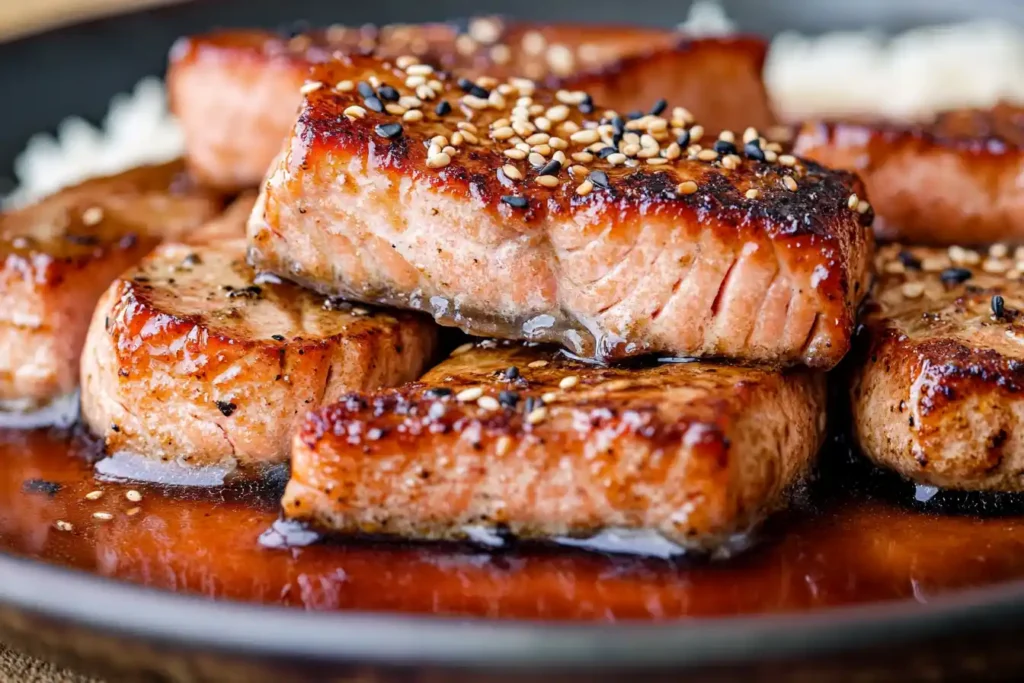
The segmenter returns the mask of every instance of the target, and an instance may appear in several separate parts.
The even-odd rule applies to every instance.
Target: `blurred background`
[[[109,112],[113,95],[132,92],[143,77],[163,74],[168,49],[180,35],[229,26],[279,27],[301,19],[311,26],[443,20],[490,13],[540,21],[611,22],[673,26],[697,35],[753,32],[772,41],[764,74],[777,111],[787,121],[817,116],[878,117],[900,120],[921,120],[952,107],[989,106],[1000,100],[1024,102],[1024,1],[1015,0],[628,0],[249,0],[0,0],[0,88],[19,103],[3,112],[4,133],[0,138],[0,197],[12,188],[16,157],[35,132],[55,133],[68,116],[81,116],[71,128],[73,135],[89,137],[83,121],[99,124]],[[58,137],[40,145],[61,145],[66,124]],[[166,134],[136,126],[139,135]],[[135,98],[155,103],[159,96]],[[144,87],[161,90],[154,80]]]

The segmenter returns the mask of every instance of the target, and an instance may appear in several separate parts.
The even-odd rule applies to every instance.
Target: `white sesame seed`
[[[142,499],[142,494],[137,490],[131,489],[125,493],[125,497],[128,501],[133,502],[140,502]]]
[[[558,398],[558,394],[553,391],[542,394],[540,398],[542,402],[548,404],[555,402]]]
[[[300,94],[306,95],[316,91],[323,87],[324,83],[317,81],[307,82],[303,84],[300,89]]]
[[[506,157],[517,160],[521,160],[526,158],[527,154],[521,150],[515,148],[511,148],[503,151],[503,153]]]
[[[1006,260],[989,258],[982,263],[982,270],[988,273],[1005,273],[1010,267],[1010,262]]]
[[[653,135],[657,135],[666,132],[668,128],[668,121],[660,117],[655,117],[648,122],[647,127],[648,132]]]
[[[385,105],[385,111],[390,114],[397,116],[401,116],[409,109],[397,103],[389,103]]]
[[[557,150],[552,154],[551,158],[559,162],[560,164],[565,165],[566,161],[566,157],[563,151]]]
[[[924,287],[923,283],[917,282],[906,282],[901,287],[901,292],[904,297],[910,299],[914,299],[920,297],[924,291]]]
[[[870,204],[865,200],[861,200],[858,205],[857,210],[858,213],[863,214],[867,212],[870,208]]]
[[[496,140],[506,140],[515,136],[517,132],[511,127],[505,126],[492,130],[490,134],[491,137]]]
[[[788,190],[793,192],[797,191],[798,187],[797,183],[792,176],[787,175],[783,177],[783,183]]]
[[[698,189],[697,183],[691,180],[686,180],[677,185],[676,189],[679,194],[687,195],[694,194]]]
[[[488,100],[468,93],[461,98],[462,103],[474,110],[481,110],[486,109],[489,105]]]
[[[621,152],[628,157],[635,157],[639,153],[641,148],[638,144],[633,143],[631,144],[624,144],[621,148]]]
[[[417,63],[406,67],[406,73],[410,76],[429,76],[434,73],[434,69],[430,65]]]
[[[423,103],[420,98],[411,96],[401,96],[397,102],[402,106],[411,109],[421,107]]]
[[[537,129],[541,131],[550,131],[552,127],[551,121],[547,118],[543,116],[537,116],[533,122]]]
[[[355,85],[353,81],[349,80],[344,80],[339,82],[335,85],[335,89],[340,92],[349,92],[355,89]]]
[[[735,155],[730,154],[723,157],[721,161],[723,167],[730,170],[735,170],[738,166],[740,162],[739,158]]]
[[[778,163],[782,165],[788,167],[793,167],[796,163],[796,159],[793,155],[783,154],[778,157]]]
[[[475,401],[483,395],[483,388],[478,386],[465,389],[456,394],[456,400],[460,402],[466,402]]]
[[[567,106],[563,104],[559,104],[547,109],[545,116],[551,121],[556,123],[561,122],[567,119],[569,115],[569,110]]]
[[[943,257],[930,257],[922,259],[921,268],[926,272],[938,272],[943,270],[951,264],[948,259]]]
[[[589,174],[589,170],[585,166],[579,165],[573,165],[568,168],[568,173],[575,178],[580,178],[585,177]]]
[[[551,147],[546,144],[542,144],[538,145],[535,145],[529,148],[531,151],[539,154],[545,157],[551,155],[552,151]]]
[[[506,101],[504,96],[497,90],[492,90],[487,99],[488,103],[495,109],[504,109],[506,106]]]
[[[490,51],[490,58],[495,64],[502,65],[509,63],[511,61],[512,55],[511,49],[507,45],[501,44],[493,46]]]
[[[130,508],[124,513],[128,516],[134,516],[141,512],[141,508],[137,506]]]
[[[504,435],[499,437],[495,445],[495,451],[498,456],[503,456],[508,453],[512,445],[512,440],[508,435]]]
[[[482,396],[477,400],[477,404],[482,410],[494,411],[500,409],[500,404],[498,400],[491,396]]]
[[[543,175],[535,178],[535,182],[540,185],[548,188],[552,188],[556,187],[560,183],[559,179],[555,176],[549,175]]]
[[[670,163],[668,159],[657,157],[647,158],[645,162],[649,165],[655,166],[668,164]]]
[[[573,133],[577,132],[582,129],[578,124],[570,120],[566,120],[568,121],[562,122],[559,126],[563,132],[567,135],[571,135]]]
[[[547,143],[551,136],[546,133],[540,132],[542,133],[537,133],[526,138],[525,142],[530,145],[539,145],[545,143]]]
[[[595,157],[592,153],[586,152],[576,152],[571,154],[571,158],[575,161],[582,163],[589,163],[593,161]]]
[[[55,523],[55,528],[60,531],[71,532],[74,528],[72,524],[63,520],[57,520]]]
[[[432,156],[427,159],[427,163],[428,167],[436,169],[445,167],[449,165],[451,161],[451,158],[449,154],[442,152],[442,153]]]
[[[719,135],[718,139],[727,142],[731,143],[735,143],[735,136],[733,132],[729,130],[723,130]]]
[[[605,391],[621,391],[629,388],[634,385],[630,380],[624,379],[616,379],[603,384],[599,388]]]
[[[903,263],[897,260],[895,261],[891,261],[885,264],[884,269],[885,272],[891,274],[902,274],[906,272],[906,269]]]
[[[702,149],[697,155],[697,159],[704,161],[713,161],[717,159],[719,155],[718,152],[712,149]]]
[[[451,356],[457,356],[466,353],[474,348],[474,343],[468,342],[457,347],[451,352]]]
[[[575,387],[579,382],[579,377],[574,375],[562,378],[562,379],[559,383],[559,388],[565,390]]]
[[[568,142],[562,138],[556,136],[549,138],[548,144],[554,149],[559,150],[563,150],[568,148]]]
[[[528,424],[533,425],[537,424],[542,421],[547,417],[548,411],[546,407],[542,406],[536,408],[527,414],[525,419]]]
[[[592,192],[594,187],[593,184],[590,180],[586,180],[576,187],[576,194],[580,196],[584,196],[588,195]]]
[[[592,144],[600,140],[600,135],[598,131],[594,129],[584,129],[570,135],[570,140],[576,143],[586,145]]]
[[[702,138],[704,134],[704,130],[703,126],[699,125],[695,125],[690,128],[690,138],[691,142],[696,143]]]
[[[403,121],[410,122],[416,122],[420,121],[425,117],[422,111],[418,109],[411,109],[404,113],[402,117]]]
[[[507,164],[502,167],[502,171],[506,177],[512,180],[521,180],[523,177],[521,172],[514,166],[510,164]]]
[[[442,149],[442,153],[447,154],[449,157],[457,155],[457,149],[450,145],[446,146]]]
[[[380,79],[376,76],[370,76],[367,80],[371,86],[375,89],[379,88],[381,84]]]
[[[461,131],[457,131],[451,135],[451,144],[456,147],[460,146],[464,140],[464,136]]]
[[[98,206],[94,206],[85,210],[82,214],[81,219],[83,224],[90,227],[98,224],[103,220],[104,212],[102,208]]]
[[[673,160],[678,159],[681,155],[682,151],[680,146],[677,142],[673,142],[667,146],[663,152],[664,157],[669,160]]]
[[[609,155],[606,159],[607,163],[613,166],[623,164],[627,160],[627,156],[622,153],[614,153]]]
[[[344,115],[350,119],[361,119],[366,117],[366,111],[363,107],[356,105],[351,105],[343,111]]]
[[[546,47],[547,42],[544,36],[537,31],[533,30],[524,34],[522,40],[522,46],[527,55],[540,55]]]
[[[760,137],[759,133],[756,128],[750,127],[745,129],[742,140],[743,139],[744,144],[752,142]]]
[[[108,512],[99,511],[92,514],[92,517],[98,520],[104,521],[108,521],[113,519],[113,515]]]
[[[397,67],[404,70],[409,68],[409,67],[419,63],[419,58],[409,55],[402,55],[397,58],[395,62]]]
[[[85,497],[87,500],[94,501],[100,499],[104,495],[104,491],[100,490],[95,490],[86,494]]]
[[[847,204],[849,209],[855,211],[860,201],[858,196],[855,192],[849,196]]]
[[[417,98],[423,101],[429,101],[435,99],[438,94],[426,84],[423,84],[416,87],[415,90]]]
[[[1007,257],[1009,253],[1009,249],[1007,245],[1002,243],[998,243],[990,246],[988,252],[990,257],[1001,259]]]
[[[749,199],[757,200],[760,196],[760,191],[756,188],[752,188],[746,191],[745,196]]]
[[[528,368],[540,368],[544,367],[548,365],[548,361],[542,360],[538,360],[532,362],[527,365]]]
[[[772,163],[777,162],[777,154],[773,151],[769,150],[765,150],[764,155],[767,162]]]

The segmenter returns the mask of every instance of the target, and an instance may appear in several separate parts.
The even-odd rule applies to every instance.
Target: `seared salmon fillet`
[[[942,246],[1024,240],[1024,187],[1019,180],[1024,168],[1024,108],[1002,104],[990,110],[966,110],[943,113],[927,125],[884,123],[806,123],[796,139],[794,152],[831,167],[854,171],[862,177],[876,213],[875,232],[883,240]]]
[[[424,77],[431,67],[415,63],[392,68],[373,58],[351,56],[317,70],[296,125],[262,191],[249,225],[250,262],[257,268],[346,299],[430,312],[442,324],[458,326],[471,334],[561,343],[577,354],[609,360],[655,352],[679,356],[718,356],[829,368],[847,352],[856,307],[865,293],[872,251],[871,212],[857,177],[778,153],[755,130],[714,140],[680,107],[627,120],[610,111],[592,115],[585,93],[541,88],[528,81],[475,83],[438,74],[435,98],[378,113],[382,101],[368,91],[370,81],[396,84],[384,99],[413,97],[404,81]]]
[[[367,391],[416,379],[430,363],[436,338],[436,325],[419,314],[374,312],[333,301],[273,278],[260,280],[245,263],[244,239],[237,237],[197,244],[165,243],[112,283],[95,310],[82,362],[82,412],[85,423],[105,440],[109,455],[136,456],[159,463],[224,472],[287,461],[291,435],[305,413],[352,391]],[[246,205],[232,211],[236,234],[242,235]]]
[[[352,28],[337,27],[298,35],[257,30],[236,30],[184,38],[171,50],[168,84],[173,109],[183,124],[190,170],[207,183],[228,188],[257,187],[293,123],[302,98],[299,92],[313,65],[331,60],[336,53],[374,54],[390,60],[410,53],[433,65],[474,79],[485,73],[498,77],[523,76],[570,89],[586,89],[596,100],[621,110],[646,109],[664,95],[688,106],[705,124],[719,128],[766,127],[774,122],[761,76],[766,50],[763,40],[747,37],[693,39],[673,30],[595,25],[540,25],[480,16],[463,26],[451,23]]]
[[[0,214],[0,251],[0,406],[9,411],[37,410],[77,388],[79,359],[91,312],[104,289],[120,273],[166,237],[180,237],[220,211],[220,198],[193,186],[183,173],[183,165],[178,162],[159,166],[138,168],[115,176],[92,180],[59,192],[31,206]]]
[[[574,361],[548,347],[486,341],[469,350],[464,346],[417,381],[397,389],[344,397],[340,402],[310,415],[294,438],[291,476],[282,505],[286,517],[342,534],[381,534],[428,540],[489,539],[507,532],[518,538],[607,541],[612,536],[668,541],[682,550],[723,550],[787,501],[787,494],[804,477],[822,441],[825,427],[825,384],[821,374],[802,369],[788,372],[706,363],[668,363],[631,368],[597,366]]]
[[[957,247],[947,250],[889,245],[878,250],[879,281],[862,318],[865,330],[851,391],[855,431],[863,451],[878,464],[893,469],[916,482],[937,487],[969,490],[1024,491],[1024,284],[1020,268],[1004,245],[995,246],[988,255]],[[1024,250],[1014,257],[1024,262]]]

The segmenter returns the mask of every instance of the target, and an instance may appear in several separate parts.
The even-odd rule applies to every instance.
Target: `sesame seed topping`
[[[418,109],[411,109],[404,113],[402,117],[403,121],[410,122],[418,122],[423,120],[424,116],[423,112]]]
[[[561,163],[556,160],[552,160],[543,166],[539,171],[539,175],[557,175],[561,168]]]
[[[540,185],[549,188],[553,188],[559,185],[559,181],[557,177],[549,175],[541,175],[535,178],[535,182]]]
[[[497,399],[491,396],[481,396],[477,401],[477,405],[484,410],[493,411],[497,410],[501,407]]]
[[[382,102],[379,98],[375,96],[371,96],[364,99],[364,103],[367,109],[380,113],[384,113],[384,106]]]
[[[527,367],[532,368],[540,368],[544,367],[548,365],[548,361],[542,360],[538,360],[532,362],[527,365]]]
[[[390,139],[400,136],[403,130],[401,124],[397,123],[390,123],[386,124],[380,124],[375,127],[375,132],[382,137]]]
[[[350,80],[343,80],[335,85],[335,89],[340,92],[350,92],[355,89],[355,84]]]
[[[311,82],[307,82],[302,85],[299,92],[303,95],[307,95],[318,90],[323,87],[324,84],[322,82],[315,81]]]
[[[93,512],[92,517],[98,520],[104,521],[108,521],[113,519],[113,515],[111,513],[103,511]]]
[[[914,299],[920,297],[924,291],[924,284],[920,282],[906,282],[901,287],[901,292],[904,297],[910,299]]]
[[[448,153],[442,152],[441,153],[431,156],[427,159],[427,166],[435,169],[447,167],[451,162],[451,158]]]
[[[74,528],[72,524],[66,521],[62,520],[57,520],[55,523],[55,528],[60,531],[68,532],[73,531]]]
[[[791,176],[788,175],[783,177],[783,183],[788,190],[792,192],[797,192],[798,186],[796,180]]]
[[[948,268],[942,271],[940,275],[940,280],[947,285],[952,285],[961,284],[971,278],[973,274],[971,270],[964,268],[954,267],[956,268]]]
[[[718,159],[719,153],[712,149],[701,149],[697,154],[697,159],[704,161],[713,161]]]
[[[361,119],[366,117],[366,111],[363,107],[356,105],[351,105],[343,111],[344,115],[350,119]]]
[[[606,161],[613,166],[623,164],[627,160],[627,156],[622,153],[614,153],[607,156]]]
[[[483,395],[483,388],[478,386],[465,389],[456,394],[455,399],[460,402],[466,402],[475,401]]]
[[[506,177],[512,180],[521,180],[523,177],[522,173],[514,166],[510,164],[507,164],[502,167],[502,171]]]
[[[519,149],[515,148],[509,148],[511,149],[504,150],[503,154],[507,157],[516,160],[521,160],[526,159],[527,153]]]
[[[610,189],[610,181],[605,171],[595,170],[588,175],[588,180],[593,183],[594,186],[603,189]]]
[[[784,154],[778,156],[778,163],[782,165],[788,167],[793,167],[796,163],[796,159],[793,155]]]
[[[997,319],[1003,317],[1005,312],[1005,299],[1000,295],[994,295],[991,299],[991,307],[993,315]]]
[[[511,448],[512,444],[512,439],[506,435],[502,435],[496,442],[495,447],[496,455],[503,456],[507,454]]]
[[[579,382],[579,377],[574,375],[562,378],[562,379],[559,383],[559,388],[565,390],[575,387]]]
[[[418,64],[413,64],[405,68],[407,74],[411,76],[428,76],[433,74],[434,70],[430,65],[416,63]]]
[[[457,347],[451,352],[450,356],[457,356],[466,353],[474,348],[474,343],[468,342]]]
[[[584,196],[588,195],[593,191],[594,187],[593,183],[589,180],[586,180],[577,186],[576,190],[576,194],[580,196]]]
[[[438,116],[442,116],[446,115],[451,112],[451,106],[446,100],[442,100],[437,104],[435,108],[435,112]]]
[[[541,406],[536,408],[527,414],[525,419],[528,424],[535,425],[544,420],[548,414],[548,408]]]
[[[1004,273],[1010,268],[1010,262],[1006,260],[989,258],[982,263],[982,271],[995,274]]]
[[[864,214],[870,209],[870,205],[866,200],[861,200],[858,205],[857,210],[858,214]]]
[[[760,196],[760,191],[756,188],[752,188],[747,190],[745,194],[746,198],[754,200],[758,199]]]
[[[133,502],[140,502],[142,499],[142,494],[137,490],[132,489],[125,493],[125,497],[128,501]]]
[[[854,193],[849,196],[847,204],[849,209],[856,211],[860,201],[858,195]]]
[[[528,205],[528,200],[524,197],[509,195],[505,195],[501,197],[501,201],[507,205],[511,206],[513,208],[526,208]]]
[[[1001,259],[1007,257],[1009,253],[1009,249],[1007,245],[1002,243],[998,243],[990,246],[989,249],[989,256]]]
[[[698,189],[697,183],[691,180],[687,180],[677,185],[676,190],[679,193],[683,195],[690,195],[695,193]]]
[[[94,206],[85,210],[82,214],[81,219],[83,224],[90,227],[98,224],[103,220],[104,212],[102,208],[98,206]]]
[[[543,403],[551,403],[555,402],[558,398],[558,394],[553,391],[542,394],[540,398]]]
[[[85,495],[85,499],[92,501],[98,500],[104,495],[104,491],[100,490],[95,490],[90,492]]]

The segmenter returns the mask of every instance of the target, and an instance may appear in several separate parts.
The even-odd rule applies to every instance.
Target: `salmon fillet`
[[[487,539],[507,533],[524,539],[607,540],[611,534],[633,539],[644,533],[685,550],[713,551],[727,547],[787,500],[787,494],[807,471],[825,435],[824,377],[807,369],[789,372],[705,363],[672,363],[630,368],[593,366],[572,360],[550,348],[486,341],[467,351],[465,346],[418,381],[394,390],[350,396],[309,416],[293,440],[292,475],[282,505],[286,517],[342,534],[378,534],[429,540]]]
[[[0,214],[0,408],[13,411],[37,410],[77,388],[79,359],[91,312],[104,289],[121,272],[149,251],[162,237],[179,237],[217,213],[221,204],[218,196],[190,185],[179,162],[164,165],[138,168],[116,176],[92,180],[59,192],[34,205]]]
[[[259,280],[245,262],[245,239],[225,237],[200,244],[165,243],[110,285],[94,313],[82,362],[82,411],[84,422],[106,441],[107,451],[116,458],[133,456],[170,466],[151,468],[161,475],[179,466],[227,473],[239,467],[244,471],[287,460],[290,439],[304,413],[351,391],[367,391],[416,379],[429,364],[436,340],[436,326],[426,317],[408,313],[371,312],[319,296],[273,278]],[[241,235],[251,199],[237,204],[222,223],[233,220],[235,233]]]
[[[855,431],[863,451],[877,464],[891,468],[918,483],[953,489],[1003,491],[1024,491],[1024,307],[1024,287],[1021,271],[1002,245],[994,247],[990,256],[957,247],[948,250],[890,245],[880,249],[878,257],[879,282],[862,318],[865,332],[851,390]],[[1024,262],[1024,249],[1015,256]]]
[[[1024,168],[1024,108],[1002,104],[990,110],[948,111],[926,125],[883,123],[807,123],[797,137],[794,153],[811,158],[825,165],[857,172],[863,179],[876,212],[875,232],[883,240],[943,246],[1024,240],[1024,187],[1019,180]]]
[[[766,127],[774,123],[761,75],[767,47],[761,39],[745,37],[691,39],[675,31],[649,28],[590,25],[542,25],[505,21],[496,17],[480,17],[463,26],[442,23],[354,28],[334,27],[301,35],[254,30],[227,31],[184,38],[172,49],[167,80],[173,109],[183,124],[190,170],[207,183],[228,188],[257,187],[293,123],[301,100],[300,89],[313,65],[327,61],[337,52],[360,52],[392,59],[411,53],[434,65],[473,78],[488,72],[502,78],[515,75],[542,80],[553,86],[588,90],[596,100],[624,111],[648,108],[663,95],[685,104],[707,125],[721,128]]]
[[[545,89],[515,79],[486,92],[480,84],[444,78],[436,98],[403,114],[377,113],[355,87],[356,83],[396,83],[396,93],[408,98],[407,72],[366,57],[351,57],[321,67],[312,83],[343,84],[349,91],[327,86],[310,89],[296,125],[263,189],[249,225],[250,261],[255,267],[345,299],[427,311],[443,324],[459,326],[470,334],[560,343],[579,354],[606,360],[656,352],[682,356],[718,356],[828,368],[847,352],[857,304],[865,293],[872,250],[871,214],[856,176],[777,154],[755,131],[748,131],[751,142],[708,139],[681,107],[627,121],[610,111],[605,119],[580,112],[584,93]],[[411,65],[412,77],[430,67]]]

